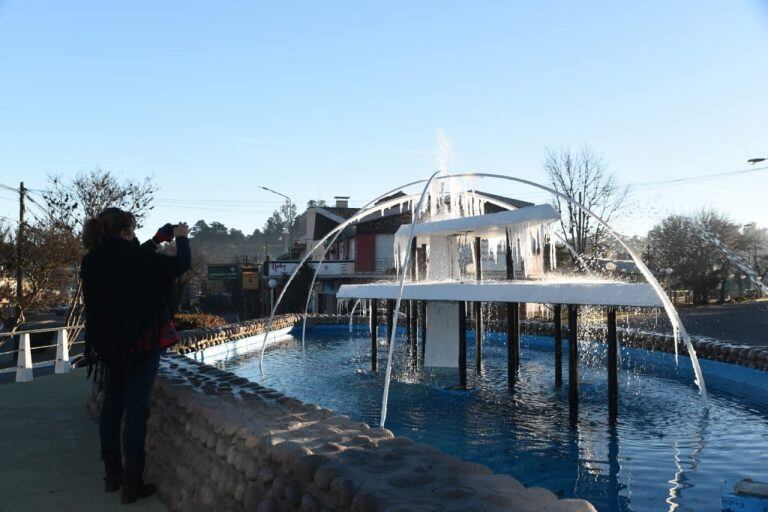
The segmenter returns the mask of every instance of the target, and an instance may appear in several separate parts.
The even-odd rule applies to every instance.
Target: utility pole
[[[24,233],[24,220],[25,206],[24,202],[25,196],[25,192],[24,183],[22,181],[19,188],[19,222],[16,240],[16,303],[14,324],[14,328],[20,324],[22,317],[22,309],[21,305],[23,289],[22,255],[22,244]],[[20,336],[13,337],[13,350],[19,350]]]
[[[24,235],[25,194],[24,182],[21,182],[19,189],[19,222],[16,243],[16,288],[17,314],[16,318],[17,325],[21,317],[21,305],[23,289],[22,252],[22,246]]]

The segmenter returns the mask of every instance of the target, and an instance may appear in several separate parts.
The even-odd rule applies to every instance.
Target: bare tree
[[[49,188],[44,195],[47,211],[54,223],[79,235],[86,220],[97,215],[108,207],[118,207],[134,213],[140,228],[143,220],[153,208],[152,203],[156,186],[151,177],[140,180],[121,179],[110,171],[99,168],[93,171],[78,174],[74,179],[68,181],[59,176],[49,176]]]
[[[1,313],[3,321],[14,327],[24,322],[29,310],[50,307],[67,299],[66,290],[67,285],[72,282],[79,244],[75,237],[67,230],[51,226],[47,219],[41,218],[25,224],[23,239],[19,240],[16,231],[0,228],[0,304],[13,305]],[[15,275],[20,263],[23,276],[21,294],[17,296]],[[17,259],[17,245],[21,243],[21,261]],[[10,315],[3,314],[12,311]]]
[[[146,216],[153,208],[152,203],[156,186],[153,179],[147,178],[140,180],[122,179],[109,171],[98,168],[92,171],[80,173],[73,180],[66,180],[59,176],[49,176],[49,187],[44,195],[46,211],[54,228],[69,231],[75,238],[80,239],[85,222],[90,218],[97,215],[107,207],[118,207],[132,212],[136,218],[139,227]],[[68,325],[75,325],[80,323],[82,311],[81,304],[82,291],[79,276],[79,272],[75,272],[77,283],[77,289],[67,321]],[[74,258],[78,265],[83,253],[83,247],[78,244]]]
[[[558,150],[551,148],[545,148],[544,170],[552,188],[566,196],[577,201],[608,222],[626,199],[629,189],[620,185],[613,174],[609,172],[607,163],[586,144],[577,154],[567,147],[563,147]],[[593,258],[599,254],[605,243],[606,231],[585,212],[556,195],[553,200],[553,205],[561,215],[561,228],[567,240],[578,253]],[[572,253],[572,259],[575,264],[578,259]]]

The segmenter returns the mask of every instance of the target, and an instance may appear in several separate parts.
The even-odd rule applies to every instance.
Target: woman
[[[151,390],[157,373],[161,351],[178,340],[171,318],[167,292],[174,279],[188,270],[192,266],[187,224],[164,225],[153,238],[155,244],[176,237],[177,253],[171,257],[140,247],[134,233],[136,221],[132,214],[117,208],[108,208],[86,223],[83,240],[88,252],[83,259],[81,268],[86,318],[85,327],[86,357],[97,362],[99,379],[103,383],[104,399],[100,421],[101,449],[106,471],[105,488],[107,492],[115,491],[122,485],[121,503],[131,503],[154,492],[154,486],[142,482],[145,457],[144,446]]]

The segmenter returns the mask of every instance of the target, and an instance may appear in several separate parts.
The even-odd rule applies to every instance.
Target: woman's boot
[[[104,462],[106,476],[104,477],[106,493],[113,492],[119,489],[123,481],[123,470],[121,456],[120,452],[108,451],[102,451],[102,459]]]
[[[125,504],[129,504],[134,502],[138,499],[150,496],[157,490],[153,484],[144,483],[143,479],[144,461],[143,459],[126,458],[123,474],[123,479],[121,503]]]

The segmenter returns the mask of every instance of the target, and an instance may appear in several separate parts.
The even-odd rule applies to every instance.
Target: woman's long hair
[[[87,250],[91,250],[104,244],[107,240],[120,238],[121,232],[125,229],[131,229],[136,227],[136,220],[133,214],[116,207],[111,207],[104,210],[97,216],[88,220],[84,226],[83,237],[83,244]]]

